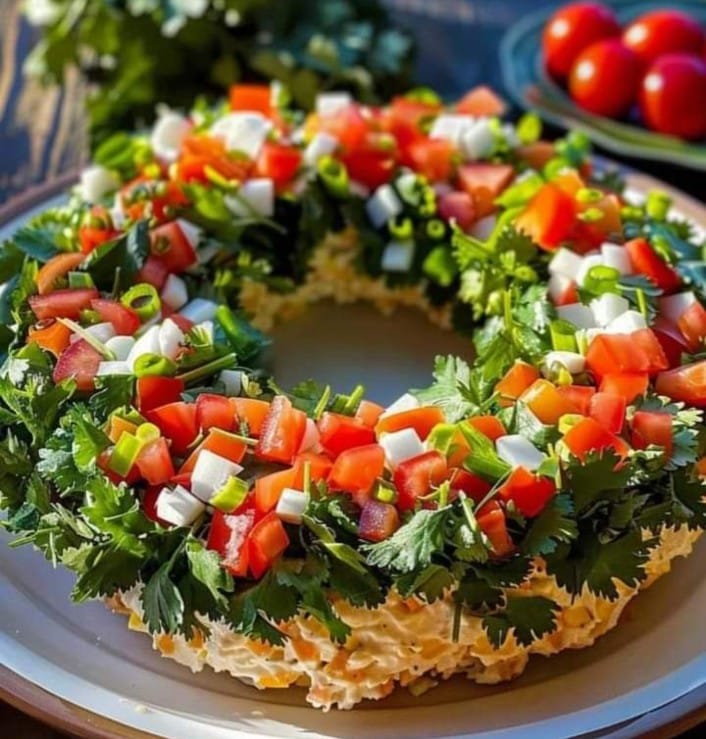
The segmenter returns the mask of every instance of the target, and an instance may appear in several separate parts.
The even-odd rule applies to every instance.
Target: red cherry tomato
[[[169,222],[155,228],[151,233],[151,254],[161,260],[170,273],[181,273],[197,262],[197,258],[194,249],[177,222]]]
[[[696,139],[706,136],[706,107],[703,103],[706,98],[706,62],[698,57],[690,54],[680,53],[662,56],[651,65],[641,84],[639,99],[641,115],[646,125],[653,130],[687,139]]]
[[[253,577],[259,580],[289,545],[289,538],[281,521],[274,513],[270,513],[258,522],[251,531],[248,538],[248,566]]]
[[[595,42],[606,38],[617,37],[620,33],[620,27],[612,9],[600,3],[588,2],[579,2],[567,5],[560,9],[553,15],[544,29],[542,45],[546,67],[549,73],[559,81],[567,78],[577,57],[582,51]]]
[[[584,50],[576,59],[569,78],[569,91],[575,102],[583,108],[597,115],[611,117],[620,117],[626,114],[636,99],[640,83],[641,65],[637,56],[616,38],[596,42]]]
[[[623,32],[622,40],[642,61],[646,65],[663,55],[675,52],[690,52],[699,55],[704,41],[704,34],[698,22],[686,13],[668,10],[658,10],[644,14],[631,23]]]

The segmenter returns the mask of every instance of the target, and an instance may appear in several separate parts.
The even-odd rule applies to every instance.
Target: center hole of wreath
[[[335,392],[348,392],[358,383],[365,385],[367,398],[387,405],[410,388],[422,388],[431,384],[434,356],[452,354],[470,361],[473,352],[470,338],[433,326],[420,311],[408,308],[399,308],[390,316],[381,315],[373,306],[362,302],[348,305],[338,305],[328,300],[309,307],[303,314],[280,325],[271,332],[274,344],[269,364],[280,386],[287,388],[308,378],[330,385]]]

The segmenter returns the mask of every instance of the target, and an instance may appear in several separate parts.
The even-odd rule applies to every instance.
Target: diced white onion
[[[376,189],[372,196],[366,201],[366,212],[370,220],[374,227],[379,228],[401,213],[403,209],[403,204],[394,189],[390,184],[384,184]]]
[[[285,488],[282,493],[277,503],[275,510],[276,515],[282,520],[288,523],[296,524],[300,524],[304,513],[308,504],[309,496],[302,491],[289,488]]]
[[[176,222],[186,239],[195,251],[201,239],[203,231],[200,227],[183,218],[178,218]]]
[[[236,216],[244,218],[256,216],[271,217],[274,212],[275,190],[273,181],[269,178],[253,178],[243,183],[236,193],[225,196],[224,201],[229,210]]]
[[[561,319],[568,321],[572,323],[579,328],[592,328],[596,327],[596,322],[593,313],[589,307],[580,303],[571,304],[557,307],[557,313]]]
[[[316,94],[315,103],[315,108],[317,116],[326,117],[334,115],[352,104],[353,100],[350,93],[343,91],[334,91],[330,92],[324,92]]]
[[[687,309],[698,300],[693,292],[683,292],[659,298],[659,309],[662,316],[676,325],[680,318]]]
[[[196,298],[180,309],[179,314],[196,324],[215,318],[217,304],[213,301],[201,298]]]
[[[473,122],[462,134],[460,143],[462,151],[466,154],[467,158],[473,160],[479,160],[488,157],[492,152],[495,146],[495,138],[488,119],[480,119]]]
[[[578,353],[565,351],[551,351],[543,358],[543,369],[548,376],[552,367],[557,364],[561,365],[572,374],[577,374],[583,372],[585,368],[585,360],[584,356]]]
[[[429,137],[433,139],[443,139],[453,143],[456,147],[461,148],[463,144],[463,138],[466,132],[470,130],[475,121],[472,116],[461,114],[444,114],[439,115],[434,121],[429,131]]]
[[[513,467],[523,467],[530,471],[536,470],[542,463],[547,456],[535,447],[532,443],[522,436],[518,435],[507,435],[498,438],[496,441],[496,449],[499,457],[504,461]]]
[[[143,335],[138,338],[130,351],[126,361],[131,370],[134,370],[134,366],[137,359],[141,356],[147,354],[160,354],[160,342],[159,340],[160,328],[157,324],[148,328]]]
[[[412,265],[414,258],[415,246],[413,241],[390,241],[386,246],[383,252],[381,265],[383,270],[389,272],[408,272]]]
[[[605,333],[612,334],[629,334],[647,327],[647,323],[645,318],[640,312],[633,310],[628,310],[618,317],[605,327]]]
[[[167,111],[160,115],[153,128],[150,139],[152,149],[156,157],[166,163],[172,163],[178,158],[183,140],[192,126],[187,118],[173,111]]]
[[[165,357],[171,360],[175,360],[180,352],[185,339],[184,333],[172,319],[168,318],[162,322],[159,331],[159,338],[160,354]]]
[[[222,139],[228,151],[238,151],[243,153],[251,159],[256,159],[272,126],[271,121],[261,114],[256,112],[233,112],[217,120],[210,129],[212,135]]]
[[[96,374],[97,376],[118,375],[128,375],[132,374],[131,369],[125,361],[116,360],[114,361],[100,361]]]
[[[405,393],[387,407],[379,417],[382,418],[399,413],[415,409],[420,407],[420,402],[415,396],[410,393]]]
[[[219,376],[219,380],[225,386],[225,395],[233,397],[237,396],[240,394],[242,387],[242,373],[238,370],[227,369],[222,371]]]
[[[558,301],[572,285],[576,285],[571,278],[559,273],[555,273],[550,275],[548,283],[548,293],[554,302]]]
[[[181,278],[173,274],[169,274],[160,294],[161,301],[173,310],[178,310],[184,306],[188,301],[188,293],[185,281]]]
[[[162,520],[176,526],[189,526],[205,511],[206,505],[181,485],[177,485],[174,489],[164,488],[159,493],[156,503],[156,515]]]
[[[126,361],[135,343],[135,339],[131,336],[115,336],[105,341],[106,348],[112,352],[117,361]]]
[[[614,293],[606,293],[591,301],[590,306],[598,326],[603,327],[607,326],[624,313],[629,310],[629,302],[625,298]]]
[[[118,188],[120,184],[119,180],[113,172],[100,165],[91,165],[83,170],[80,175],[79,192],[82,199],[87,202],[92,204],[101,201],[104,197]]]
[[[86,327],[84,330],[99,341],[104,343],[117,335],[113,326],[110,322],[102,322]]]
[[[583,257],[580,268],[575,281],[580,285],[584,285],[586,279],[591,269],[595,266],[603,266],[603,257],[599,254],[591,254]]]
[[[581,271],[583,261],[583,257],[566,248],[562,247],[556,251],[551,260],[548,267],[550,274],[560,274],[576,282]]]
[[[192,490],[193,495],[205,502],[209,501],[214,494],[224,486],[230,477],[236,477],[244,468],[230,460],[203,448],[199,453],[191,478]]]
[[[631,275],[633,271],[629,256],[624,246],[619,245],[609,242],[605,242],[601,247],[601,254],[604,265],[616,269],[622,275]]]
[[[306,147],[303,156],[304,163],[309,166],[315,166],[322,157],[330,155],[338,148],[339,142],[337,138],[325,132],[318,132],[312,138]]]
[[[420,455],[424,453],[425,448],[416,431],[411,428],[406,428],[401,430],[384,434],[381,438],[379,442],[384,451],[387,464],[393,469],[402,462],[406,460]]]

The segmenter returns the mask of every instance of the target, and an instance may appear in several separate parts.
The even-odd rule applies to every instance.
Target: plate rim
[[[57,729],[72,732],[79,736],[113,739],[118,737],[139,738],[151,738],[158,735],[91,710],[63,697],[9,667],[4,658],[0,664],[0,699],[27,714]],[[607,158],[596,156],[602,167],[617,168],[624,177],[629,187],[643,191],[656,187],[673,196],[680,211],[691,218],[706,225],[706,206],[694,197],[659,179]],[[78,172],[72,171],[60,177],[32,188],[0,206],[0,226],[19,217],[65,190],[67,186],[76,181]],[[659,723],[642,736],[648,737],[673,737],[706,721],[706,692],[700,705],[663,723]],[[649,714],[656,716],[683,700],[695,695],[704,687],[705,683],[654,708],[602,729],[598,729],[589,736],[603,736],[615,729],[626,727]],[[649,690],[649,685],[636,689],[640,691]],[[682,669],[696,662],[696,658]],[[668,676],[656,682],[664,682]],[[513,731],[509,727],[503,731]]]

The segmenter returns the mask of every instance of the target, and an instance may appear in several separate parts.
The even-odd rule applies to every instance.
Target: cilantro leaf
[[[430,603],[442,598],[446,590],[454,584],[455,579],[449,569],[439,565],[433,564],[428,566],[419,572],[413,572],[403,575],[394,581],[397,589],[404,598],[414,594],[419,595]]]
[[[171,560],[161,565],[144,586],[141,596],[144,614],[144,621],[151,633],[175,633],[182,624],[184,616],[184,601],[178,588],[171,578],[173,564]]]
[[[424,405],[433,405],[441,407],[448,421],[452,423],[473,414],[477,409],[470,390],[471,372],[469,365],[461,358],[450,356],[437,356],[435,360],[433,374],[435,381],[429,388],[409,391]]]
[[[97,390],[89,399],[89,408],[98,418],[106,418],[110,413],[118,408],[126,407],[130,405],[132,401],[134,388],[134,378],[129,375],[116,375],[112,376],[100,376],[95,379]]]
[[[225,594],[233,591],[233,579],[230,573],[221,566],[221,561],[217,552],[206,549],[201,541],[191,538],[186,544],[185,550],[191,575],[206,588],[218,605],[227,606]]]
[[[484,617],[483,625],[491,642],[496,648],[500,648],[504,643],[511,629],[518,643],[527,646],[537,639],[554,630],[556,626],[555,614],[558,607],[555,602],[543,596],[529,596],[509,595],[504,609],[496,613]]]
[[[522,552],[530,556],[551,554],[556,551],[559,542],[570,542],[578,536],[578,527],[575,519],[574,506],[571,497],[565,493],[561,493],[553,497],[541,513],[531,523],[521,545]]]
[[[112,291],[116,284],[122,289],[126,289],[135,282],[135,277],[144,264],[150,252],[149,224],[147,220],[139,220],[128,231],[115,239],[100,245],[88,255],[81,268],[89,273],[97,287],[106,291]]]
[[[620,461],[619,457],[612,451],[605,451],[601,453],[590,453],[583,462],[575,458],[571,458],[568,464],[564,466],[564,474],[563,487],[571,493],[577,514],[582,516],[597,503],[610,498],[610,491],[621,491],[627,484],[631,474],[629,464],[616,469]]]
[[[118,590],[130,587],[138,580],[141,560],[123,551],[116,550],[108,545],[96,546],[91,544],[72,551],[65,550],[61,563],[79,573],[71,594],[71,599],[78,603],[97,597],[111,596]]]
[[[487,611],[496,607],[501,604],[503,597],[503,590],[488,583],[488,582],[473,573],[461,580],[454,594],[454,598],[457,603],[464,606],[474,613]]]

